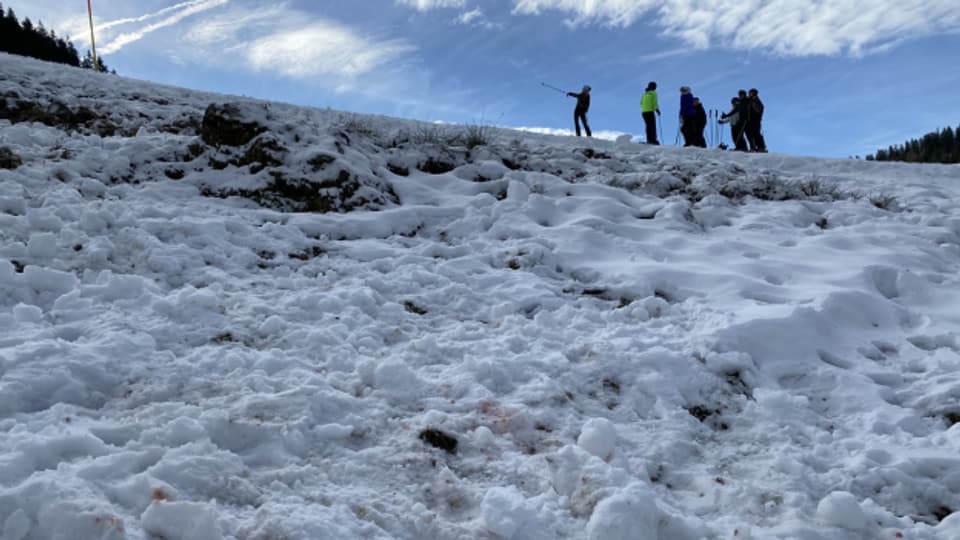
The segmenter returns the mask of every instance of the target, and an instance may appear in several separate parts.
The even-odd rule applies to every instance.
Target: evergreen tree
[[[22,24],[18,19],[12,7],[7,7],[5,15],[3,9],[4,5],[0,4],[0,52],[32,57],[43,60],[65,64],[77,67],[81,66],[81,59],[69,37],[65,39],[58,37],[54,29],[47,29],[39,19],[36,25],[28,18],[24,18]],[[98,57],[97,65],[102,72],[110,72],[103,59]],[[92,68],[93,62],[91,57],[85,67]]]
[[[3,7],[0,3],[0,51],[9,52],[13,43],[13,37],[18,31],[10,22],[8,18],[4,14]]]
[[[23,54],[22,32],[23,30],[15,13],[12,8],[8,7],[3,21],[4,29],[4,34],[8,39],[7,46],[2,50],[15,54]]]
[[[76,49],[69,37],[66,41],[67,42],[68,64],[76,67],[80,67],[80,59],[79,54]]]
[[[93,57],[91,51],[87,50],[86,54],[79,64],[81,68],[89,69],[93,69],[94,64],[93,61]],[[117,72],[110,70],[105,64],[101,56],[97,56],[97,62],[98,70],[103,73],[110,72],[114,74]]]
[[[881,149],[866,159],[880,161],[899,161],[933,163],[960,163],[960,125],[956,128],[949,127],[929,133],[918,139],[911,139],[900,145],[891,145],[885,150]]]

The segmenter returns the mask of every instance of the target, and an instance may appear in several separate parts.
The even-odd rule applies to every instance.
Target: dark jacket
[[[730,111],[722,114],[719,123],[724,124],[728,123],[734,126],[740,123],[739,117],[741,113],[740,100],[736,98],[732,102]]]
[[[682,94],[680,100],[680,116],[685,117],[689,117],[694,115],[694,107],[693,102],[694,96],[690,93]]]
[[[735,126],[735,125],[739,124],[739,117],[738,106],[734,106],[729,112],[722,114],[719,123],[724,124],[729,123]]]
[[[759,97],[752,97],[747,100],[747,105],[749,112],[748,116],[750,121],[753,123],[761,123],[764,112],[764,106]]]
[[[588,92],[576,93],[572,92],[568,92],[567,95],[571,97],[576,97],[577,101],[576,110],[580,112],[588,112],[590,105],[590,93]]]
[[[699,130],[704,130],[708,122],[707,118],[707,114],[702,104],[694,105],[694,126]]]

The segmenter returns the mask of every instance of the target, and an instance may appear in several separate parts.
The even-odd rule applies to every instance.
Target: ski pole
[[[710,146],[715,146],[719,145],[719,136],[717,127],[719,118],[719,111],[714,109],[714,115],[712,127],[713,133],[713,140]]]
[[[716,110],[714,110],[713,121],[711,128],[712,128],[712,135],[713,139],[710,146],[715,146],[719,144],[717,131],[719,112]]]
[[[719,143],[721,145],[725,143],[724,129],[724,125],[719,121],[722,117],[723,111],[719,110],[718,109],[717,131]]]
[[[720,123],[719,125],[720,111],[715,109],[714,124],[714,134],[715,132],[714,142],[718,147],[720,143]]]
[[[723,145],[723,131],[720,130],[724,129],[720,126],[720,112],[718,109],[717,114],[717,121],[716,125],[717,135],[717,146]]]
[[[714,143],[714,131],[713,127],[714,123],[713,112],[714,111],[710,110],[708,120],[710,129],[709,134],[709,146],[712,147]]]
[[[541,85],[548,88],[564,94],[567,94],[567,92],[554,86],[541,82]]]

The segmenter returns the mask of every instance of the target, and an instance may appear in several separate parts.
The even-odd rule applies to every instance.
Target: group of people
[[[699,99],[693,96],[689,87],[684,86],[680,88],[680,131],[684,139],[684,146],[695,146],[704,148],[707,146],[704,131],[707,126],[707,113]]]
[[[765,141],[762,132],[762,120],[764,112],[764,106],[759,97],[757,89],[753,88],[748,91],[740,89],[737,96],[731,99],[732,107],[730,111],[721,115],[719,122],[730,124],[731,134],[736,151],[767,152]]]
[[[741,151],[762,152],[767,151],[762,131],[762,120],[764,112],[764,106],[755,88],[748,91],[742,90],[731,101],[732,107],[730,111],[722,114],[717,122],[730,125],[731,135],[735,150]],[[700,100],[692,94],[690,87],[683,85],[680,89],[680,132],[684,139],[684,146],[707,147],[704,132],[708,123],[708,115]],[[660,145],[657,133],[657,117],[660,113],[656,82],[649,82],[641,100],[641,112],[645,123],[647,144]],[[587,113],[589,109],[591,86],[585,85],[580,93],[568,92],[568,96],[577,98],[577,103],[574,113],[576,135],[581,137],[581,122],[588,138],[592,135],[587,120]]]

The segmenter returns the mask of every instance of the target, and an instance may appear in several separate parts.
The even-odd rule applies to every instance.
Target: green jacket
[[[641,104],[641,108],[642,112],[653,112],[659,110],[658,100],[656,91],[651,90],[644,93],[642,99]]]

